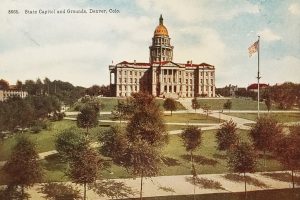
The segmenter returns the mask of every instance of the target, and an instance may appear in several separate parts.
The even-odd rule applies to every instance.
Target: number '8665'
[[[8,10],[8,14],[19,14],[19,11],[17,10]]]

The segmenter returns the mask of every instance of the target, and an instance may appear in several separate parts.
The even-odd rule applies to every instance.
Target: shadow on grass
[[[163,163],[169,167],[172,166],[179,166],[180,164],[180,162],[176,159],[169,157],[163,157],[162,159]]]
[[[46,159],[43,162],[43,166],[44,166],[46,170],[53,171],[57,171],[55,170],[62,171],[65,169],[66,169],[67,165],[66,161],[64,161],[62,157],[57,153],[55,154],[50,155],[44,158]]]
[[[197,187],[198,187],[206,189],[210,189],[225,190],[222,186],[221,183],[216,181],[200,177],[196,176],[194,177],[186,177],[186,181],[193,185],[194,185],[194,182]]]
[[[217,153],[213,154],[213,157],[217,159],[222,159],[223,160],[227,159],[227,155],[225,154],[220,154]]]
[[[292,178],[291,174],[286,172],[281,172],[283,173],[262,173],[263,176],[266,176],[273,179],[285,182],[292,182]],[[296,185],[300,185],[300,177],[298,176],[294,176],[294,181]]]
[[[176,193],[174,189],[170,187],[163,186],[159,186],[158,189],[158,190],[162,190],[162,191],[171,193],[173,195],[175,193]]]
[[[106,124],[99,124],[99,127],[110,127],[112,125]],[[101,122],[100,121],[100,123],[101,123]]]
[[[269,188],[269,186],[255,178],[253,178],[249,176],[246,175],[246,180],[247,184],[253,185],[257,187],[264,188]],[[227,174],[223,176],[225,179],[235,182],[244,182],[244,177],[243,175],[235,174]]]
[[[25,191],[22,195],[21,189],[22,188],[14,185],[8,185],[6,186],[1,186],[0,189],[0,199],[14,200],[24,199],[28,199],[30,198],[30,194],[29,194],[26,192]]]
[[[45,183],[47,184],[43,184],[43,185],[40,189],[39,193],[40,193],[44,194],[44,198],[49,199],[55,199],[74,200],[78,200],[82,199],[82,197],[80,191],[77,187],[73,187],[72,185],[68,185],[63,183]]]
[[[266,153],[265,157],[263,153],[259,153],[258,156],[259,159],[263,159],[270,160],[275,159],[275,157],[273,155],[269,154]]]
[[[219,163],[218,162],[218,161],[214,159],[207,158],[203,156],[197,155],[192,156],[194,157],[194,162],[198,164],[205,165],[209,165],[214,166]],[[185,160],[190,161],[190,155],[186,154],[180,156]]]
[[[91,189],[100,196],[104,197],[108,197],[112,199],[114,199],[127,198],[136,194],[136,191],[132,190],[132,188],[127,186],[125,183],[107,179],[108,180],[102,180],[88,185],[88,188]]]

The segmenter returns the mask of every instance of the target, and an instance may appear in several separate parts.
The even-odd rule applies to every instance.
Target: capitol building
[[[164,24],[162,16],[159,19],[159,24],[156,28],[152,40],[152,44],[149,48],[150,55],[149,56],[149,62],[138,62],[134,60],[133,62],[124,61],[117,64],[109,66],[110,76],[110,84],[113,94],[111,95],[118,97],[123,97],[130,96],[132,93],[142,91],[147,92],[157,97],[171,97],[173,98],[196,97],[200,96],[205,97],[215,97],[215,66],[205,63],[197,64],[190,61],[183,63],[177,63],[173,62],[173,50],[174,48],[171,43],[168,31]]]

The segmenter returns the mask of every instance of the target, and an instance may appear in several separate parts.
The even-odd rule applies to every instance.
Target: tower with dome
[[[191,61],[187,61],[186,63],[177,63],[173,62],[173,51],[174,47],[172,46],[168,31],[164,23],[162,14],[159,19],[159,25],[155,28],[151,46],[149,48],[149,62],[137,62],[135,59],[133,62],[123,61],[115,65],[109,65],[110,77],[110,86],[112,91],[112,95],[118,97],[123,97],[130,96],[132,93],[142,91],[147,92],[158,97],[168,97],[177,98],[196,97],[200,96],[207,97],[215,97],[215,66],[205,63],[195,64]]]

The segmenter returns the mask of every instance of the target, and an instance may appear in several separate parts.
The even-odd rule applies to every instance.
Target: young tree
[[[266,161],[265,154],[266,156],[266,151],[271,151],[274,146],[274,143],[278,137],[282,134],[282,127],[275,119],[268,117],[259,117],[255,125],[250,131],[250,135],[253,141],[254,145],[254,147],[258,150],[259,150],[263,151],[264,159],[264,166],[266,166]]]
[[[123,163],[123,166],[128,170],[129,170],[132,175],[138,176],[141,178],[140,185],[140,199],[142,199],[143,195],[143,178],[145,177],[149,177],[157,175],[160,170],[160,166],[162,163],[162,159],[161,161],[162,156],[159,148],[153,146],[146,141],[145,140],[137,139],[136,141],[130,142],[122,159]]]
[[[86,136],[88,135],[89,131],[89,129],[98,125],[98,114],[97,110],[94,107],[87,105],[83,107],[77,117],[77,126],[81,128],[85,128],[86,130]]]
[[[38,160],[39,157],[34,143],[25,137],[19,137],[17,143],[13,149],[10,158],[4,166],[4,170],[9,176],[9,180],[11,185],[16,185],[21,187],[21,194],[24,198],[24,189],[31,186],[35,183],[42,181],[42,175],[43,177],[42,168]]]
[[[101,145],[101,153],[105,156],[111,157],[115,163],[120,164],[122,164],[122,159],[126,153],[126,149],[128,145],[128,142],[124,128],[120,126],[112,126],[111,128],[103,132],[98,139]]]
[[[196,114],[196,110],[200,108],[200,104],[196,97],[192,99],[192,107],[195,111]]]
[[[112,110],[112,114],[114,117],[115,118],[120,120],[120,124],[121,122],[122,118],[123,120],[127,120],[132,116],[134,111],[134,107],[132,103],[128,101],[126,102],[122,101],[118,101],[118,104],[115,106],[113,112]]]
[[[201,141],[201,129],[195,126],[188,126],[181,134],[181,138],[186,149],[186,151],[190,152],[191,162],[192,166],[192,170],[194,185],[194,200],[195,198],[195,190],[196,182],[195,184],[197,173],[196,175],[195,165],[194,167],[193,153],[196,149],[200,147]]]
[[[230,113],[230,109],[232,108],[232,102],[229,100],[228,100],[224,103],[223,107],[224,109],[228,109]]]
[[[163,105],[164,109],[168,111],[171,111],[171,115],[172,117],[172,112],[176,110],[177,110],[176,102],[175,100],[171,98],[167,98],[164,102]]]
[[[153,104],[149,104],[145,107],[144,108],[137,111],[136,110],[133,116],[132,116],[128,124],[126,129],[127,131],[127,136],[130,141],[133,141],[140,138],[140,139],[145,140],[150,144],[155,146],[159,146],[164,144],[166,142],[167,138],[167,134],[164,122],[162,118],[162,114],[158,106],[159,105]]]
[[[271,110],[272,103],[271,100],[270,96],[268,95],[265,100],[265,104],[269,113],[270,109]]]
[[[216,137],[218,145],[218,150],[229,150],[233,145],[237,144],[238,140],[239,139],[237,134],[236,133],[237,128],[236,127],[236,123],[235,123],[232,120],[224,122],[218,130],[216,134]]]
[[[288,169],[291,170],[293,188],[295,188],[294,177],[294,171],[300,168],[300,127],[299,125],[297,126],[291,127],[291,133],[282,137],[278,138],[275,147],[275,153],[280,162]]]
[[[246,173],[249,173],[254,172],[256,163],[256,157],[257,157],[254,150],[252,146],[246,143],[242,142],[234,147],[230,152],[229,150],[229,155],[228,164],[232,171],[238,173],[243,173],[244,177],[245,185],[245,198],[247,198],[247,188]]]
[[[167,141],[167,135],[165,125],[162,118],[162,114],[158,106],[155,101],[155,98],[151,95],[143,93],[134,93],[130,102],[134,109],[133,114],[126,128],[126,132],[124,133],[118,128],[113,128],[99,140],[104,142],[102,150],[112,156],[114,161],[115,162],[120,164],[130,171],[131,174],[141,177],[141,184],[140,197],[142,200],[143,182],[143,178],[146,176],[153,176],[158,174],[161,162],[161,148]]]
[[[67,159],[69,161],[73,159],[73,158],[77,156],[77,152],[80,151],[81,151],[82,148],[86,148],[88,145],[88,144],[83,134],[78,129],[74,128],[70,128],[65,130],[64,130],[58,134],[57,138],[56,136],[55,145],[56,149],[62,157]]]
[[[86,188],[87,184],[90,184],[94,182],[97,178],[97,173],[98,171],[101,167],[101,160],[96,151],[88,147],[84,148],[83,148],[78,151],[77,152],[77,156],[72,159],[70,163],[70,167],[69,174],[70,178],[76,183],[81,184],[83,184],[84,188],[84,198],[82,199],[86,200]]]

